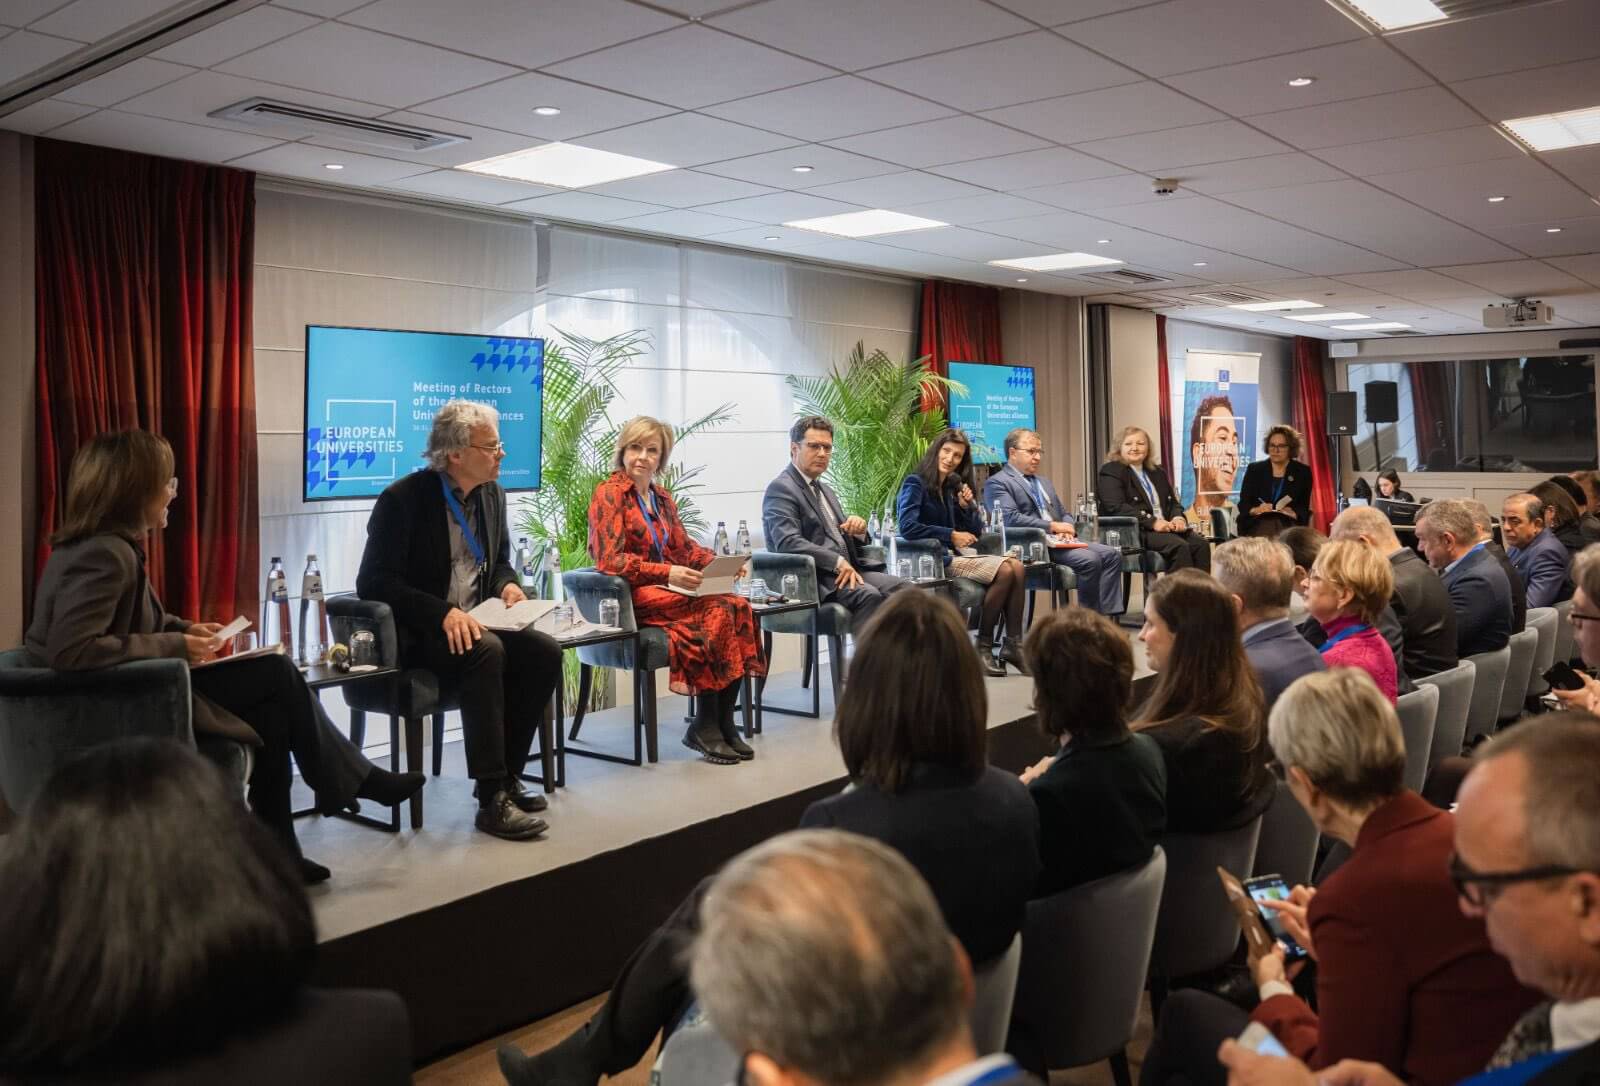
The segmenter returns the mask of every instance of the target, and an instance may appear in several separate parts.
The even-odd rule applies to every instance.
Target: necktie
[[[1047,507],[1047,502],[1041,485],[1038,480],[1037,475],[1029,478],[1035,498],[1038,511],[1040,515],[1046,517],[1050,516],[1050,512]]]
[[[821,490],[820,482],[812,481],[809,485],[821,521],[830,538],[837,544],[841,553],[848,554],[848,548],[836,522],[830,506]]]

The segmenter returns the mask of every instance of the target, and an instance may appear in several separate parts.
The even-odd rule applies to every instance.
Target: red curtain
[[[1306,459],[1312,471],[1312,525],[1325,535],[1336,513],[1336,486],[1327,441],[1325,437],[1327,409],[1323,362],[1324,347],[1321,340],[1297,335],[1294,340],[1293,369],[1293,425],[1304,437]]]
[[[1167,317],[1157,314],[1156,318],[1159,419],[1160,434],[1159,439],[1160,464],[1173,465],[1171,399],[1166,330]]]
[[[1454,367],[1447,364],[1425,362],[1406,364],[1405,371],[1410,382],[1418,463],[1412,465],[1412,470],[1452,470],[1457,460],[1451,427],[1453,396],[1451,383]]]
[[[256,427],[252,335],[254,174],[42,139],[35,152],[36,233],[38,565],[48,557],[48,537],[59,523],[70,461],[76,449],[101,432],[138,427],[164,435],[173,447],[179,486],[168,528],[150,538],[148,569],[168,610],[195,619],[227,621],[240,612],[255,618],[259,564]]]
[[[999,290],[993,287],[929,280],[923,283],[917,355],[927,355],[926,368],[941,377],[948,373],[948,363],[952,361],[998,363],[1003,362],[1000,329]],[[943,397],[924,396],[924,411],[943,405]]]

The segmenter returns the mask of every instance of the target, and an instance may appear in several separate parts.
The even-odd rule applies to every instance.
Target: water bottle
[[[308,554],[302,582],[302,593],[300,601],[298,635],[300,646],[299,664],[308,667],[323,663],[329,638],[325,636],[328,630],[328,619],[322,579],[316,554]],[[308,617],[312,617],[315,624],[308,632],[307,625]]]
[[[268,608],[263,620],[262,648],[275,643],[281,645],[287,655],[293,656],[293,639],[291,630],[286,575],[280,556],[271,557],[266,589]]]
[[[881,537],[881,523],[877,511],[875,510],[869,515],[868,526],[869,538],[877,542]]]
[[[537,572],[533,549],[530,548],[527,536],[521,536],[518,541],[518,545],[515,556],[515,566],[521,586],[526,591],[531,590],[537,576]]]
[[[1075,515],[1075,519],[1078,524],[1086,526],[1087,516],[1087,510],[1084,496],[1082,492],[1076,495]]]
[[[750,533],[746,521],[741,519],[738,526],[736,537],[737,554],[752,554],[752,545]]]
[[[725,527],[725,522],[718,520],[713,540],[712,549],[717,555],[726,555],[731,553],[728,534]]]
[[[1000,550],[1002,554],[1007,553],[1007,533],[1001,504],[998,499],[994,502],[991,520],[992,530],[998,531],[1000,535]]]
[[[1085,512],[1086,520],[1085,526],[1087,533],[1084,542],[1096,542],[1099,538],[1099,513],[1097,503],[1092,491],[1088,495]]]
[[[885,538],[885,545],[887,552],[887,569],[894,570],[898,568],[897,557],[897,526],[892,513],[886,513],[885,519],[883,523]]]
[[[564,586],[561,572],[560,553],[555,543],[551,541],[546,550],[546,559],[545,566],[550,582],[550,598],[558,603],[564,602],[565,598]]]

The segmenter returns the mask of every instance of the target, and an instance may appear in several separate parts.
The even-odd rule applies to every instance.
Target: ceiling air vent
[[[468,137],[436,132],[412,126],[354,116],[261,98],[251,98],[212,112],[208,116],[241,124],[301,130],[305,134],[331,135],[347,141],[393,150],[425,151],[467,141]]]
[[[1171,279],[1148,273],[1127,269],[1119,269],[1111,271],[1083,274],[1081,278],[1123,286],[1129,285],[1140,286],[1171,282]]]
[[[1218,290],[1209,292],[1191,293],[1187,297],[1210,304],[1228,306],[1266,301],[1264,297],[1244,292],[1231,290]]]
[[[1431,333],[1415,329],[1405,329],[1403,330],[1394,330],[1383,334],[1389,337],[1418,336],[1425,336]]]

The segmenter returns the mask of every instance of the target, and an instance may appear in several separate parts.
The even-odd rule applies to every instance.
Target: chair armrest
[[[562,572],[562,580],[567,597],[574,602],[583,618],[592,623],[599,623],[599,604],[602,599],[608,597],[615,599],[619,605],[619,627],[624,630],[637,630],[632,600],[631,586],[620,576],[605,574],[591,567]]]
[[[1211,539],[1215,542],[1224,542],[1235,537],[1235,519],[1229,510],[1219,507],[1214,507],[1209,511],[1212,531]]]
[[[769,592],[781,592],[781,577],[787,574],[795,575],[799,580],[798,600],[817,601],[819,597],[815,560],[809,555],[763,551],[753,552],[751,563],[753,576],[760,578],[766,582]]]
[[[1008,542],[1012,544],[1020,544],[1026,547],[1036,543],[1043,545],[1048,545],[1048,539],[1046,531],[1042,528],[1026,527],[1012,527],[1008,526],[1006,530]]]
[[[1138,520],[1135,516],[1118,516],[1099,516],[1098,521],[1099,536],[1103,542],[1107,529],[1116,530],[1123,534],[1120,549],[1123,554],[1139,553],[1144,550]]]
[[[380,664],[385,667],[398,666],[398,637],[391,607],[387,603],[361,599],[349,593],[328,597],[326,604],[334,640],[348,646],[352,634],[358,630],[369,630],[374,634],[377,644]]]
[[[1002,554],[1000,533],[996,531],[986,531],[979,536],[975,546],[976,551],[981,555],[998,555]]]
[[[863,567],[870,569],[876,568],[881,569],[886,568],[887,562],[887,550],[883,545],[875,543],[861,544],[860,550]]]

